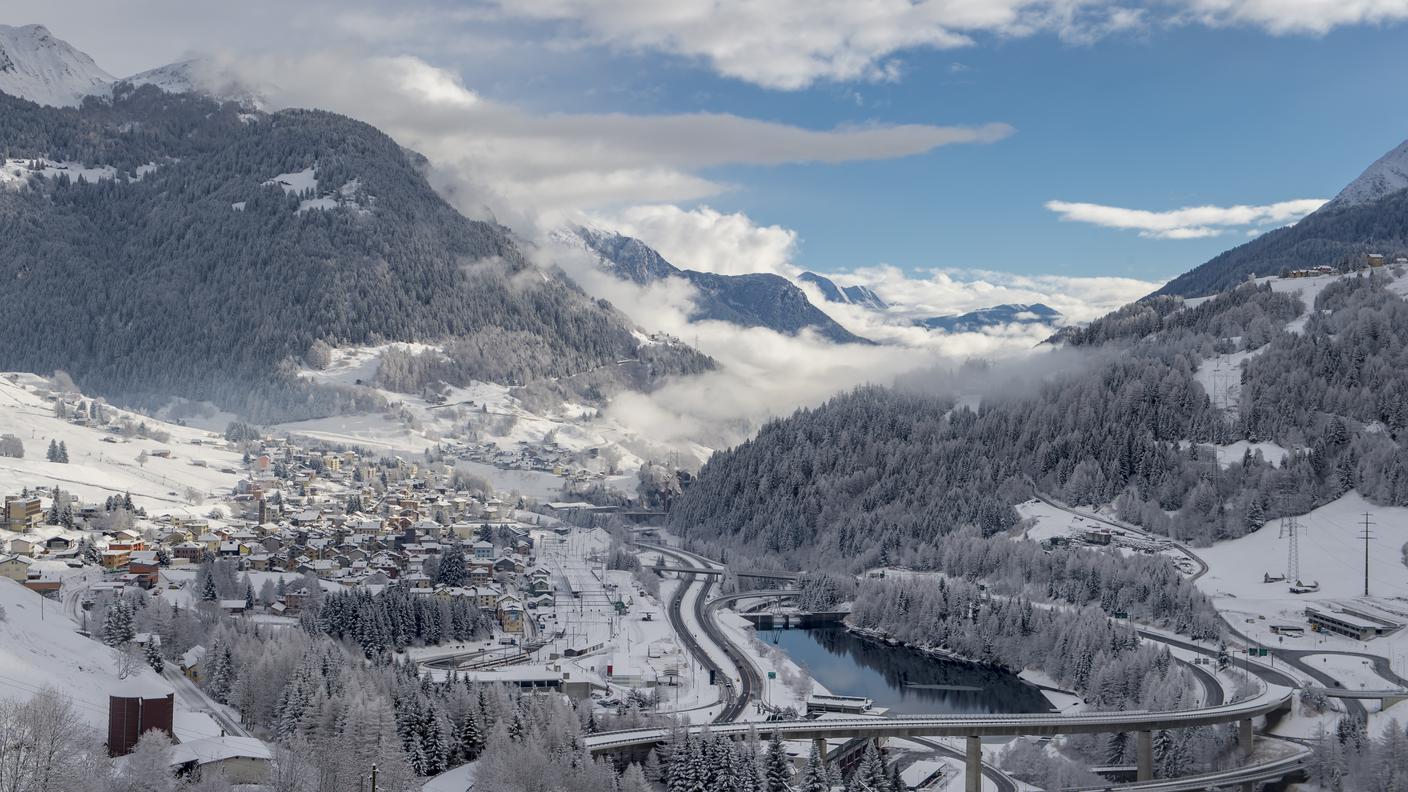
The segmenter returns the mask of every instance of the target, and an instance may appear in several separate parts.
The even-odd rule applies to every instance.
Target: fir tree
[[[786,753],[784,744],[778,734],[774,733],[770,739],[764,762],[765,792],[788,792],[789,784],[792,773],[791,763]]]

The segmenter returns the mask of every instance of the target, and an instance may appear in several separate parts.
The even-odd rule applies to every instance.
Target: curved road
[[[754,668],[743,657],[741,651],[728,640],[709,617],[705,604],[709,599],[709,591],[713,584],[712,579],[687,573],[680,576],[681,583],[676,589],[668,606],[668,617],[689,652],[695,656],[704,667],[714,672],[723,689],[724,708],[714,719],[715,724],[736,721],[743,714],[755,691],[761,687],[762,681]],[[719,666],[699,642],[697,637],[685,622],[682,612],[684,595],[697,582],[702,586],[694,601],[693,608],[696,621],[708,639],[721,649],[733,664],[739,682],[738,691],[734,690],[734,673]],[[671,557],[683,563],[698,563],[713,566],[708,560],[687,552],[652,544],[638,543],[640,547]]]

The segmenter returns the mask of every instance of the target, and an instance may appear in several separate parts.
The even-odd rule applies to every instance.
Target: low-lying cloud
[[[1111,228],[1139,231],[1140,236],[1161,239],[1192,239],[1218,236],[1230,231],[1252,227],[1264,229],[1293,223],[1326,203],[1326,199],[1295,199],[1265,205],[1197,206],[1161,211],[1133,209],[1090,203],[1051,200],[1044,205],[1047,209],[1058,214],[1063,221],[1080,222]]]

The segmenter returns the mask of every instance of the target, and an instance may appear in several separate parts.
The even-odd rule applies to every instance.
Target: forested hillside
[[[934,390],[863,388],[766,426],[755,439],[713,457],[671,512],[670,523],[693,540],[775,556],[782,564],[853,569],[887,559],[934,565],[952,546],[943,539],[966,529],[993,536],[1019,523],[1013,505],[1040,490],[1076,504],[1117,503],[1122,518],[1197,543],[1243,535],[1282,514],[1303,512],[1354,487],[1380,504],[1408,504],[1408,455],[1400,436],[1406,421],[1408,304],[1389,288],[1389,275],[1349,277],[1321,291],[1305,326],[1295,333],[1284,328],[1303,308],[1296,299],[1250,283],[1189,310],[1175,297],[1129,307],[1069,337],[1079,358],[1064,360],[1061,373],[1039,384],[1014,380],[992,387],[976,409]],[[1215,405],[1194,373],[1207,357],[1253,350],[1243,372],[1240,405]],[[1239,440],[1276,442],[1291,451],[1284,460],[1224,451],[1220,469],[1212,446]]]
[[[359,397],[347,391],[311,390],[284,370],[285,362],[300,360],[315,342],[358,345],[388,340],[447,342],[459,376],[514,383],[574,373],[635,356],[638,344],[626,319],[607,304],[587,298],[566,276],[528,263],[505,228],[464,218],[435,194],[421,174],[423,161],[369,125],[319,110],[255,114],[198,97],[125,87],[108,104],[89,99],[81,109],[55,109],[0,95],[0,136],[12,176],[0,186],[0,280],[7,284],[0,309],[0,369],[68,370],[86,391],[153,406],[173,395],[208,400],[258,419],[303,417],[350,407]],[[701,366],[698,355],[684,350],[653,368],[656,375]]]

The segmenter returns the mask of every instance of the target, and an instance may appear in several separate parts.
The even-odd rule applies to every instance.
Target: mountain
[[[1061,320],[1063,314],[1041,303],[1035,304],[1005,304],[984,308],[958,315],[948,315],[918,320],[914,324],[930,329],[951,332],[976,332],[989,327],[1013,324],[1055,324]]]
[[[417,381],[524,383],[641,362],[638,370],[621,374],[639,388],[669,373],[707,368],[712,363],[687,348],[640,344],[631,322],[607,303],[587,297],[561,271],[531,264],[507,228],[464,218],[436,194],[423,175],[426,163],[371,126],[332,113],[304,110],[253,114],[191,94],[172,94],[128,84],[118,86],[111,102],[89,102],[77,111],[46,108],[0,94],[0,135],[11,158],[0,172],[0,280],[7,285],[0,306],[0,370],[68,371],[85,390],[138,405],[161,406],[172,395],[213,402],[251,417],[289,419],[363,406],[368,394],[310,389],[292,374],[316,343],[338,347],[415,340],[438,348],[409,364]]]
[[[221,101],[234,101],[248,108],[263,109],[266,105],[264,98],[258,91],[246,85],[231,71],[206,58],[194,58],[170,64],[135,74],[94,90],[95,95],[110,96],[119,83],[127,83],[134,87],[151,85],[167,93],[196,93]]]
[[[1348,185],[1326,205],[1332,208],[1339,208],[1375,202],[1391,194],[1408,188],[1408,141],[1405,141],[1370,165],[1363,173]]]
[[[0,24],[0,92],[44,105],[57,106],[77,106],[83,97],[95,89],[112,83],[114,78],[99,67],[89,56],[54,36],[42,25],[10,26]]]
[[[857,305],[879,311],[887,310],[890,306],[880,296],[867,286],[861,285],[846,287],[840,287],[830,279],[812,272],[804,272],[798,276],[798,280],[815,285],[822,293],[824,298],[831,302]]]
[[[1308,285],[1302,278],[1243,284],[1191,307],[1174,297],[1139,301],[1070,335],[1081,353],[1054,349],[1010,364],[968,368],[958,377],[919,377],[891,388],[865,387],[766,426],[752,439],[712,457],[673,506],[666,522],[697,549],[791,569],[860,569],[884,563],[925,568],[979,548],[979,537],[998,536],[1005,547],[1024,517],[1015,507],[1039,492],[1077,506],[1093,506],[1149,530],[1200,546],[1252,533],[1283,515],[1303,514],[1354,491],[1377,506],[1408,506],[1408,459],[1400,440],[1408,418],[1408,281],[1381,270]],[[982,575],[989,567],[974,566],[959,574]]]
[[[680,269],[639,240],[599,229],[580,227],[571,232],[599,257],[604,267],[618,277],[642,285],[672,277],[682,278],[695,287],[695,309],[690,320],[724,321],[744,327],[764,327],[789,335],[795,335],[805,329],[813,330],[824,338],[839,343],[871,343],[847,330],[811,303],[799,288],[781,276],[764,273],[725,275]]]
[[[1408,145],[1407,140],[1375,162],[1328,203],[1291,226],[1275,229],[1218,255],[1169,282],[1155,293],[1193,297],[1220,292],[1254,275],[1276,275],[1292,270],[1323,266],[1357,265],[1366,253],[1382,253],[1391,258],[1408,251]]]

